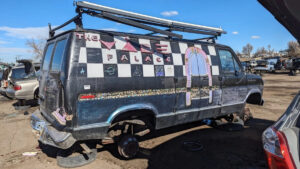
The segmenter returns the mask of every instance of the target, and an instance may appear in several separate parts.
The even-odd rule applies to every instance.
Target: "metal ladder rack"
[[[82,19],[82,14],[86,14],[92,16],[101,18],[113,21],[132,26],[150,31],[152,32],[145,35],[149,35],[157,34],[157,33],[168,36],[170,38],[177,38],[181,39],[184,37],[181,35],[173,32],[173,31],[182,32],[192,33],[204,35],[209,35],[208,39],[215,39],[222,34],[227,33],[223,29],[219,28],[205,26],[176,21],[159,18],[141,14],[113,8],[100,5],[84,1],[75,2],[77,7],[75,11],[79,14],[63,24],[51,30],[51,26],[49,23],[49,36],[52,37],[55,35],[55,31],[73,22],[76,24],[76,30],[83,30]],[[165,30],[156,27],[161,27],[166,28]],[[200,40],[199,38],[195,40]]]

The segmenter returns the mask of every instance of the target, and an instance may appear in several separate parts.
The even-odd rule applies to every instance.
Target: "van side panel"
[[[72,105],[76,105],[72,110],[74,114],[73,127],[81,128],[95,124],[104,125],[109,125],[118,114],[131,110],[126,108],[148,109],[153,110],[153,113],[156,118],[156,129],[162,128],[206,118],[216,117],[221,115],[221,90],[219,77],[220,73],[219,67],[220,63],[214,44],[201,42],[193,43],[189,41],[168,40],[164,38],[139,36],[135,35],[129,36],[125,33],[123,36],[105,32],[98,33],[86,32],[74,32],[73,39],[73,52],[70,62],[71,66],[70,71],[69,87],[73,89],[75,94],[70,95],[73,100]],[[202,51],[207,59],[201,61],[209,63],[210,72],[207,75],[191,76],[191,83],[189,88],[187,82],[186,63],[186,49]],[[188,97],[191,103],[188,106]],[[194,70],[190,70],[192,75]],[[186,95],[190,91],[190,96]],[[198,53],[197,57],[202,56]],[[195,64],[190,61],[189,64]]]

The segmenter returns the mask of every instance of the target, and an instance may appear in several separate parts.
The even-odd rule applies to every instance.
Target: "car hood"
[[[298,0],[258,0],[266,9],[270,11],[275,18],[284,26],[286,27],[286,28],[298,41],[300,44],[300,1]]]

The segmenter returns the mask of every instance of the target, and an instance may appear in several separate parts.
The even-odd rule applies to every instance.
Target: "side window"
[[[65,38],[64,40],[58,41],[56,44],[54,55],[52,61],[51,67],[51,71],[59,71],[61,70],[61,66],[64,54],[66,43],[67,40]]]
[[[233,57],[235,68],[236,71],[241,72],[241,69],[238,63],[234,57]]]
[[[45,53],[45,57],[44,57],[42,70],[49,70],[49,66],[52,52],[54,44],[53,43],[48,45]]]
[[[221,63],[222,71],[225,73],[234,73],[235,71],[234,60],[232,55],[231,52],[230,52],[226,50],[219,50],[219,54]]]

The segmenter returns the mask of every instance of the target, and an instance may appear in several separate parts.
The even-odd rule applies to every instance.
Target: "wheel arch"
[[[246,103],[252,104],[263,105],[263,102],[265,101],[263,101],[261,92],[255,91],[250,93],[249,93],[246,99]]]
[[[155,124],[156,114],[157,116],[158,112],[157,110],[153,105],[149,104],[135,104],[131,105],[123,106],[115,110],[109,117],[107,121],[107,123],[112,124],[112,123],[121,119],[125,119],[127,117],[137,116],[141,117],[146,116],[151,117],[151,119],[154,126]]]

